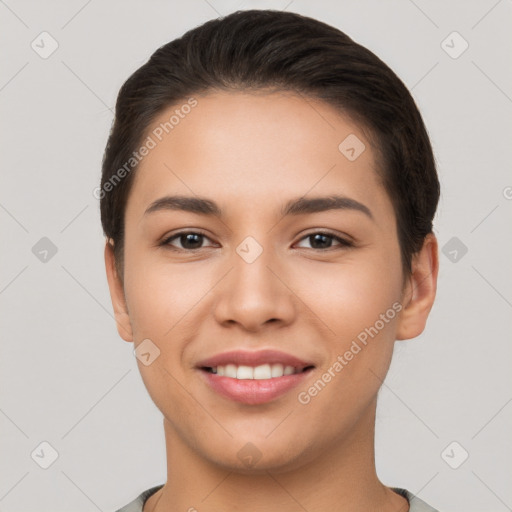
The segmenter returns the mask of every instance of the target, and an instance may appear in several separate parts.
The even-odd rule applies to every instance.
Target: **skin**
[[[123,281],[116,270],[110,241],[105,246],[106,271],[120,337],[138,346],[146,337],[159,347],[160,356],[147,366],[136,360],[146,388],[163,415],[168,467],[167,483],[145,503],[144,512],[237,510],[252,511],[408,511],[408,502],[378,481],[374,460],[374,435],[376,396],[390,365],[395,340],[410,339],[422,334],[435,297],[438,269],[438,249],[435,235],[428,235],[421,251],[414,256],[412,275],[403,276],[394,213],[391,202],[375,173],[375,152],[361,128],[323,102],[287,93],[212,92],[196,98],[199,104],[143,159],[137,171],[125,212],[125,255]],[[303,385],[264,405],[242,405],[219,395],[206,385],[195,365],[202,359],[233,349],[259,350],[267,348],[282,350],[316,365]],[[359,333],[376,322],[396,301],[402,305],[402,310],[307,404],[298,403],[297,393],[308,389],[350,346]],[[373,220],[360,211],[344,209],[282,217],[279,209],[290,199],[334,194],[343,194],[366,205],[373,213]],[[168,194],[197,195],[215,200],[223,210],[223,218],[173,210],[143,214],[153,201]],[[349,161],[337,147],[350,134],[355,134],[367,147],[355,161]],[[252,263],[245,262],[235,250],[248,235],[257,240],[264,252]],[[207,235],[191,245],[178,236],[170,243],[177,251],[157,244],[178,231],[199,231]],[[354,241],[354,247],[347,248],[328,238],[326,246],[305,235],[326,231]],[[246,466],[236,453],[250,441],[262,456],[253,467]],[[156,117],[153,127],[168,120],[176,105]]]

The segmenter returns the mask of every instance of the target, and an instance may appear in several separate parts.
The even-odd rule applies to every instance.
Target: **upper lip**
[[[224,366],[228,364],[253,366],[257,366],[265,364],[281,364],[284,366],[291,366],[300,369],[314,365],[311,363],[300,359],[290,354],[280,351],[269,349],[257,351],[249,351],[235,350],[217,354],[198,363],[198,368],[211,368],[219,366]]]

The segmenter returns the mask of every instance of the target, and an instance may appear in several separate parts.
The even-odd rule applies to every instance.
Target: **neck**
[[[330,510],[336,511],[367,512],[372,510],[402,512],[410,510],[406,500],[386,487],[378,480],[375,468],[374,451],[374,430],[376,401],[353,428],[349,434],[332,445],[326,446],[324,452],[305,455],[307,462],[290,469],[277,468],[248,474],[222,467],[202,457],[183,441],[170,423],[164,417],[168,471],[166,485],[148,499],[144,507],[144,512],[162,512],[193,511],[208,512],[218,510],[243,510],[247,512],[266,511],[295,512],[300,509],[315,512]]]

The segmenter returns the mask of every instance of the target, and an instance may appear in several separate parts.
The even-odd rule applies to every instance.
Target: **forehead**
[[[154,141],[154,146],[139,164],[130,196],[129,207],[140,209],[167,193],[174,193],[215,197],[215,201],[221,204],[252,202],[262,208],[271,202],[284,202],[288,197],[340,193],[373,205],[372,209],[391,207],[375,171],[375,151],[365,133],[359,126],[324,102],[289,92],[259,92],[216,92],[194,96],[195,106],[185,108],[187,100],[168,108],[156,117],[145,135]]]

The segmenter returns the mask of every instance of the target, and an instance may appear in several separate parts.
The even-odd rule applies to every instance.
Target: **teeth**
[[[237,367],[236,378],[240,380],[250,379],[254,379],[254,371],[252,367],[242,365]]]
[[[284,375],[289,375],[294,373],[295,371],[295,369],[294,368],[290,366],[286,366],[284,369]]]
[[[253,373],[253,378],[256,379],[270,379],[271,377],[271,368],[269,364],[265,364],[254,368]]]
[[[233,378],[237,378],[237,369],[236,365],[232,364],[229,364],[225,366],[224,372],[224,376]]]
[[[220,376],[224,376],[241,380],[260,380],[280,377],[301,372],[292,366],[284,366],[281,364],[265,364],[255,367],[240,365],[229,364],[224,366],[218,366],[211,369],[213,373]]]
[[[277,377],[284,375],[284,369],[282,364],[273,364],[271,368],[271,376],[272,378]]]

